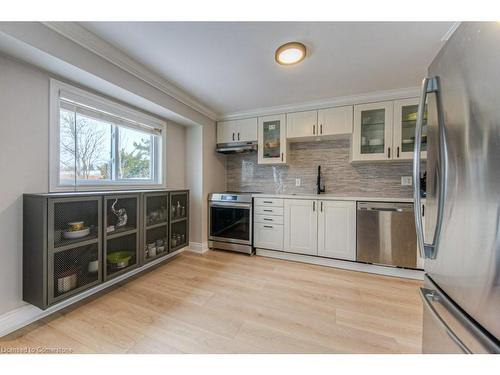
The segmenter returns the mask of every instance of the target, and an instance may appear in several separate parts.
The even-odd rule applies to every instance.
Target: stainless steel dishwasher
[[[357,261],[378,264],[388,265],[409,268],[417,268],[417,245],[413,203],[371,202],[357,202]]]

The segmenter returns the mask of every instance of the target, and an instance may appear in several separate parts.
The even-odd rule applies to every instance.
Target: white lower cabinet
[[[255,247],[265,249],[283,251],[283,225],[270,224],[254,222],[254,241]]]
[[[262,249],[276,250],[285,252],[356,261],[356,201],[339,201],[304,199],[290,199],[267,201],[261,199],[255,201],[254,228],[255,232],[254,239],[255,247]]]
[[[312,255],[317,255],[317,244],[318,240],[317,233],[317,226],[318,222],[317,209],[318,202],[315,200],[300,200],[291,199],[285,200],[284,207],[284,251]]]
[[[352,201],[321,201],[318,216],[318,255],[325,257],[342,259],[347,260],[356,260],[356,202]]]
[[[282,251],[284,247],[283,240],[284,239],[283,218],[284,203],[283,199],[275,198],[254,198],[254,246],[258,248]]]

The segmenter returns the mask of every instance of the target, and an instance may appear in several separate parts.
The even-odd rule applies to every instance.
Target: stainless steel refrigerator
[[[414,161],[414,181],[418,181],[421,165],[419,158],[424,108],[423,103],[427,102],[427,194],[425,208],[425,228],[422,229],[420,195],[416,185],[414,194],[418,247],[425,255],[425,279],[421,294],[424,307],[423,330],[423,353],[500,353],[500,22],[487,23],[462,23],[443,47],[428,69],[428,76],[423,83],[416,130]]]

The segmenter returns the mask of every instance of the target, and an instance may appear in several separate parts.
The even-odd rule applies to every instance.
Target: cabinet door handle
[[[281,156],[281,160],[283,163],[284,158],[284,154],[282,151]]]
[[[320,204],[320,211],[323,212],[323,201],[321,201]]]
[[[391,150],[389,146],[388,148],[388,157],[390,160],[391,156]]]
[[[320,124],[320,134],[322,134],[322,124]]]
[[[398,145],[397,150],[397,158],[401,157],[400,156],[400,148]]]
[[[238,133],[237,139],[240,140],[240,134],[238,131],[237,135]]]
[[[232,139],[234,142],[235,138],[235,134],[233,131],[232,135]]]
[[[426,205],[422,204],[422,217],[426,216],[425,215],[425,206]]]
[[[315,202],[314,200],[313,203],[313,212],[315,212],[315,206],[316,208]]]
[[[316,133],[315,129],[315,125],[313,125],[313,135],[317,134]]]
[[[274,227],[269,225],[264,225],[263,227],[272,229]]]

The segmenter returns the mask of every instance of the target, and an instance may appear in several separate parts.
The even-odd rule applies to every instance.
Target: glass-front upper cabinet
[[[286,116],[283,114],[279,115],[275,115],[259,117],[258,122],[258,164],[286,164],[287,149],[286,134]]]
[[[354,124],[352,144],[352,161],[358,161],[391,160],[394,152],[392,143],[393,127],[393,101],[382,102],[363,104],[354,106]]]
[[[394,146],[395,150],[394,159],[412,159],[415,141],[415,131],[419,101],[418,97],[409,99],[398,100],[394,101]],[[427,142],[427,108],[425,108],[423,123],[421,150],[421,158],[426,160]]]

